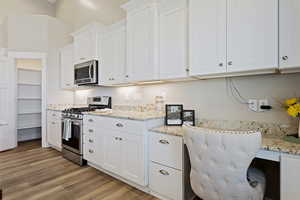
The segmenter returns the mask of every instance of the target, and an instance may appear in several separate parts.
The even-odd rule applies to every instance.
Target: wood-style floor
[[[39,140],[30,142],[21,143],[17,149],[0,153],[0,187],[3,191],[3,200],[155,200],[157,199],[113,178],[99,171],[88,166],[80,167],[64,159],[58,151],[51,149],[41,149]]]

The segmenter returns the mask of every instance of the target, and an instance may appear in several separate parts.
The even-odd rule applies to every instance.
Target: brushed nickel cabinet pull
[[[92,119],[87,120],[90,122],[91,122],[95,121]]]
[[[168,144],[170,143],[166,140],[162,140],[164,139],[158,141],[162,144]]]
[[[92,133],[93,131],[93,129],[89,129],[89,133]]]
[[[116,126],[119,127],[123,127],[124,125],[120,123],[117,123]]]
[[[90,149],[89,148],[89,153],[94,153],[94,151]]]
[[[93,140],[91,139],[88,140],[90,141],[88,142],[93,143]]]
[[[170,174],[165,170],[159,170],[160,173],[165,176],[168,176]]]

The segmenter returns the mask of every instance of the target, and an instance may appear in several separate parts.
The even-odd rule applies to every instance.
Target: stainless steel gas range
[[[67,109],[62,112],[62,149],[63,157],[69,160],[82,166],[86,164],[86,162],[83,158],[83,113],[96,110],[96,109],[100,109],[111,108],[111,97],[105,96],[99,97],[93,97],[88,99],[89,105],[88,107],[74,108]]]

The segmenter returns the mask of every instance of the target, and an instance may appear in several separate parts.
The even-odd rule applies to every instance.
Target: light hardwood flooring
[[[43,150],[40,146],[40,141],[33,141],[31,142],[21,143],[17,149],[0,153],[0,187],[3,191],[3,200],[155,200],[157,199],[109,176],[99,171],[88,166],[82,167],[76,165],[71,162],[64,159],[58,151],[48,148]]]

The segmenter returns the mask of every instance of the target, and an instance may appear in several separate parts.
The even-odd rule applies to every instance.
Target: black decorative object
[[[195,126],[195,111],[193,110],[183,110],[183,125],[191,126]]]
[[[169,104],[167,105],[166,106],[166,110],[165,125],[168,126],[182,126],[183,122],[182,118],[183,110],[183,105],[177,104]]]

